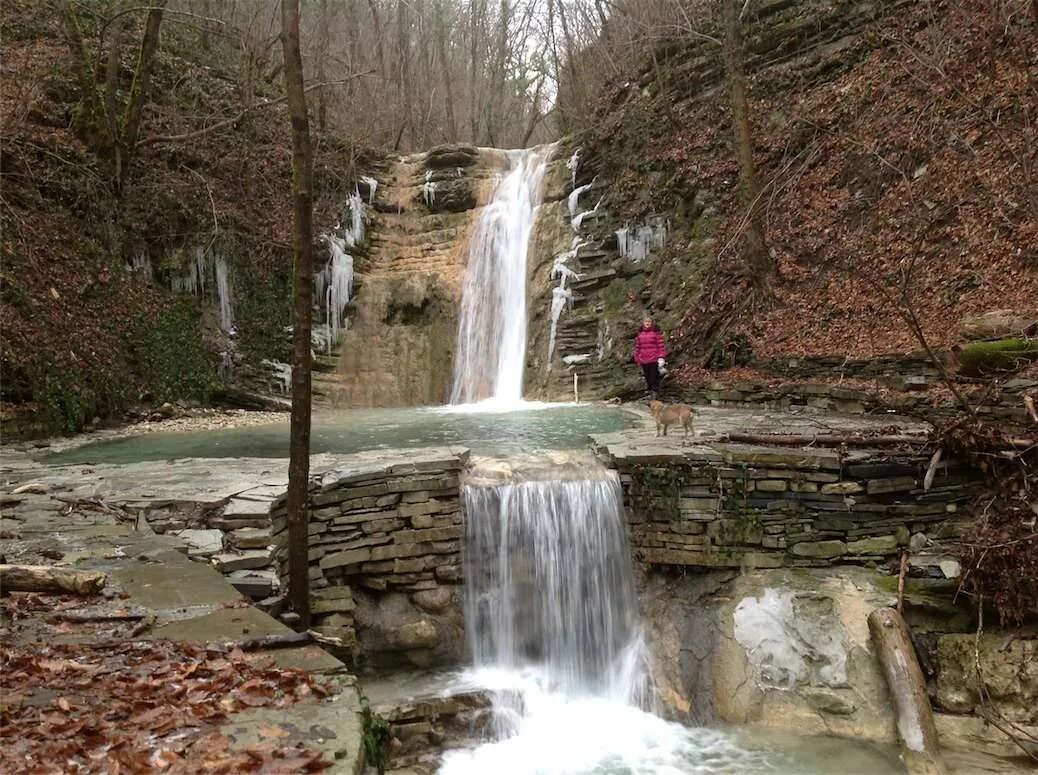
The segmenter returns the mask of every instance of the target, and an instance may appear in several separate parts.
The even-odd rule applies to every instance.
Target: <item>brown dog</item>
[[[672,424],[679,425],[684,428],[686,440],[693,431],[692,418],[694,411],[687,404],[665,404],[654,399],[648,403],[650,412],[656,423],[657,437],[661,435],[666,436],[668,426]]]

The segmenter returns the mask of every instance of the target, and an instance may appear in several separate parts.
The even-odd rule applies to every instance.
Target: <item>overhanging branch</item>
[[[204,128],[185,133],[174,135],[157,135],[141,139],[137,144],[138,147],[160,143],[179,142],[203,136],[230,126],[234,126],[249,114],[257,110],[275,106],[283,103],[287,100],[287,96],[282,96],[275,99],[254,105],[243,110],[234,116]],[[347,78],[313,84],[305,88],[305,93],[317,89],[340,84],[371,74],[373,71],[360,72]]]

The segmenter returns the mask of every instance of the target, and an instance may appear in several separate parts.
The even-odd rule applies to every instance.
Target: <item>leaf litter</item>
[[[215,773],[305,773],[322,771],[331,765],[316,749],[285,744],[286,731],[276,726],[262,726],[258,733],[271,744],[238,749],[218,728],[234,713],[253,708],[284,708],[309,697],[326,697],[331,691],[304,671],[274,667],[273,661],[250,658],[241,650],[162,641],[138,641],[106,646],[74,645],[36,646],[0,645],[0,673],[3,677],[0,707],[0,771],[15,773],[120,773],[124,772]]]

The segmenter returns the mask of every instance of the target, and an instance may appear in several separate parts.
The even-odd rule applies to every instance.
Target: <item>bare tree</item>
[[[110,175],[117,192],[121,192],[125,186],[139,137],[143,111],[147,100],[155,57],[158,47],[166,0],[153,0],[149,5],[121,10],[116,5],[114,14],[102,20],[98,28],[97,59],[106,61],[104,82],[99,84],[95,60],[86,41],[81,20],[72,0],[64,0],[61,7],[67,37],[75,65],[80,94],[80,105],[76,119],[77,131],[90,148],[108,164]],[[128,97],[125,104],[120,109],[118,96],[122,48],[129,15],[142,12],[146,14],[141,41]],[[108,28],[112,28],[106,57],[104,52]]]
[[[763,221],[759,204],[761,197],[761,186],[753,152],[753,141],[744,64],[744,51],[739,0],[721,0],[724,25],[723,51],[729,95],[734,147],[739,168],[740,194],[745,209],[744,256],[757,299],[762,300],[770,295],[770,282],[774,269],[765,241]]]
[[[292,140],[293,242],[294,246],[292,403],[290,433],[290,451],[287,514],[289,550],[289,599],[293,609],[300,617],[302,626],[308,626],[310,617],[308,548],[308,495],[311,418],[311,339],[313,240],[312,216],[313,206],[313,159],[307,110],[299,32],[299,0],[282,0],[282,43],[284,59],[284,79],[288,101]]]

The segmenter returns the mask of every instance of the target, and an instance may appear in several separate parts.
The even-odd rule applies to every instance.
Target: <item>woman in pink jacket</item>
[[[667,354],[663,336],[659,328],[649,316],[643,320],[642,326],[636,337],[634,351],[633,360],[642,367],[648,390],[652,397],[656,397],[662,379],[660,368]]]

